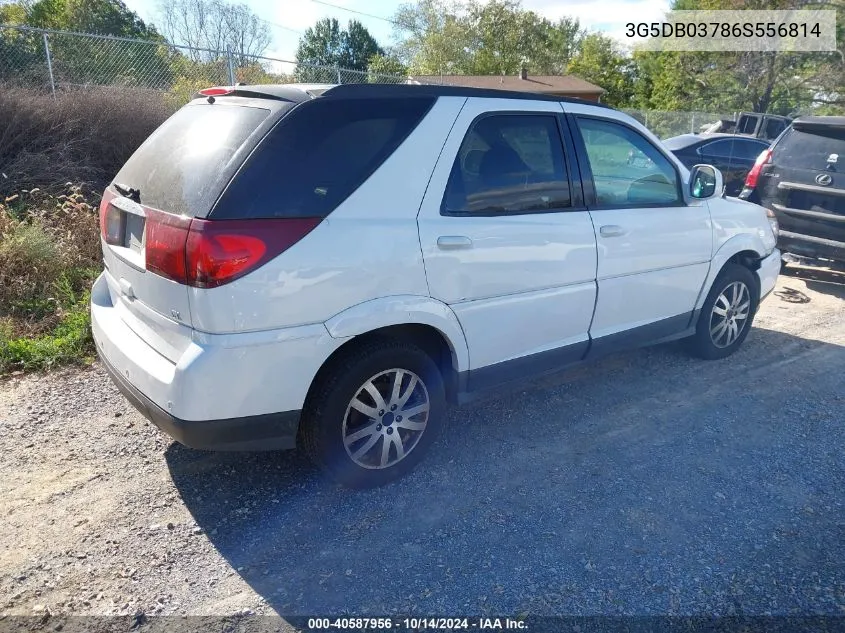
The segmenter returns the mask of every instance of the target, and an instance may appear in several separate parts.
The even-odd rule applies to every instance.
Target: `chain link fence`
[[[278,83],[407,83],[408,77],[398,75],[386,75],[335,67],[310,65],[269,57],[243,55],[230,51],[218,51],[126,38],[39,29],[22,26],[0,25],[0,82],[10,85],[42,89],[54,93],[87,86],[122,86],[164,91],[174,106],[187,102],[199,89],[215,85]],[[662,138],[701,131],[702,127],[729,116],[699,112],[668,112],[625,110]]]
[[[624,109],[623,111],[636,119],[660,138],[664,139],[683,134],[700,133],[713,124],[723,119],[733,120],[735,115],[730,115],[701,112],[675,112]]]
[[[167,91],[177,98],[187,99],[198,89],[212,85],[281,83],[405,83],[405,76],[386,75],[335,67],[310,65],[269,57],[243,55],[232,51],[216,51],[127,38],[38,29],[21,26],[0,25],[0,81],[13,85],[45,89],[54,92],[84,86],[124,86]]]

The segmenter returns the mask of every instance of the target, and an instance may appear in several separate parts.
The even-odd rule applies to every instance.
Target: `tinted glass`
[[[733,146],[735,156],[742,159],[755,160],[759,155],[763,151],[769,146],[767,144],[740,139],[736,139]]]
[[[220,174],[247,138],[269,114],[269,110],[259,108],[225,105],[218,103],[189,105],[179,110],[157,129],[130,158],[116,176],[113,182],[139,189],[141,203],[154,208],[183,215],[206,214],[221,190]]]
[[[786,124],[783,120],[777,119],[769,119],[766,123],[765,135],[767,139],[774,139],[786,128]]]
[[[229,186],[211,216],[218,219],[300,217],[324,217],[337,207],[375,171],[396,149],[421,120],[433,102],[431,98],[393,99],[341,99],[319,98],[300,105],[283,118],[259,145]]]
[[[578,122],[582,135],[593,176],[598,204],[603,206],[661,204],[681,203],[677,174],[672,164],[650,141],[629,127],[609,121],[579,117]]]
[[[495,115],[484,117],[475,122],[466,135],[453,165],[444,200],[444,212],[455,214],[517,213],[553,210],[571,207],[571,200],[560,135],[555,116],[533,115]]]
[[[811,170],[820,170],[827,169],[832,154],[836,154],[837,161],[833,164],[840,169],[845,157],[845,129],[832,126],[828,128],[818,127],[807,130],[790,129],[775,147],[772,160],[777,166]]]
[[[731,139],[726,139],[709,143],[701,147],[701,154],[707,156],[729,157],[733,155],[735,151],[734,141]]]

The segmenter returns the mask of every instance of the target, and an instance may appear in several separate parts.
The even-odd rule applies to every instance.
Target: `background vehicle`
[[[802,256],[845,261],[845,117],[803,117],[795,120],[787,131],[769,149],[760,154],[753,169],[749,173],[740,197],[759,204],[774,211],[781,226],[779,244],[781,249]]]
[[[716,134],[698,135],[686,134],[663,140],[664,145],[686,166],[690,168],[697,164],[709,164],[719,169],[723,175],[727,195],[736,196],[741,192],[748,172],[761,152],[769,147],[769,143],[755,138],[729,134]]]
[[[706,134],[725,133],[754,137],[763,140],[771,141],[778,137],[788,126],[792,119],[784,116],[758,113],[744,112],[739,114],[735,120],[723,119],[701,127],[701,131]]]
[[[462,402],[510,381],[557,370],[622,349],[684,337],[695,354],[708,359],[728,357],[747,337],[759,299],[773,289],[781,261],[763,208],[721,195],[721,173],[706,164],[689,172],[633,118],[601,105],[532,95],[441,86],[373,85],[342,85],[317,95],[281,85],[209,89],[163,124],[129,160],[102,197],[101,218],[105,269],[92,290],[92,328],[101,358],[122,391],[151,420],[182,443],[199,448],[264,449],[301,447],[338,480],[353,487],[378,485],[399,477],[420,461],[444,424],[446,402]],[[640,166],[627,164],[632,149],[649,158]]]

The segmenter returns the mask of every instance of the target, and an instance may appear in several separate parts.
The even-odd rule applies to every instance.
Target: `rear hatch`
[[[782,230],[794,233],[845,243],[845,117],[814,117],[803,121],[798,119],[773,147],[770,162],[761,169],[758,186],[761,203],[776,212]]]
[[[182,108],[160,126],[130,158],[104,193],[100,211],[103,250],[112,301],[127,326],[161,354],[175,363],[189,344],[192,325],[188,286],[184,277],[186,253],[184,247],[192,221],[206,217],[231,177],[275,120],[296,104],[288,99],[226,98],[201,98]]]

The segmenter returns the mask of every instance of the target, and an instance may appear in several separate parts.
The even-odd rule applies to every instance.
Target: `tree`
[[[0,8],[0,22],[23,24],[34,27],[118,36],[150,40],[161,40],[161,37],[152,25],[148,25],[133,11],[129,10],[121,0],[38,0],[34,3],[18,2],[8,4]]]
[[[342,29],[335,18],[324,18],[306,30],[299,42],[296,55],[297,68],[296,75],[299,80],[314,82],[341,82],[345,79],[342,75],[339,79],[332,68],[352,70],[366,72],[371,58],[384,55],[384,51],[364,26],[356,20],[351,20],[346,29]]]
[[[51,51],[53,78],[56,84],[123,84],[161,88],[168,85],[172,77],[169,66],[169,53],[163,47],[142,43],[111,39],[87,38],[70,35],[55,34],[48,37]],[[42,28],[133,38],[164,44],[164,39],[152,25],[148,25],[120,0],[38,0],[31,4],[23,2],[11,3],[0,7],[0,21]],[[18,33],[6,30],[0,48],[14,47],[13,55],[3,57],[12,60],[9,70],[12,77],[40,77],[46,84],[48,77],[44,71],[44,52],[42,39],[29,33]]]
[[[563,19],[555,23],[534,12],[523,9],[520,0],[470,0],[460,3],[443,0],[416,0],[418,2],[401,6],[394,17],[399,41],[398,49],[415,74],[517,74],[524,65],[531,74],[562,74],[583,36],[583,32],[577,20]]]
[[[195,61],[205,62],[212,61],[230,49],[238,65],[245,65],[264,53],[271,41],[269,27],[245,4],[233,4],[220,0],[163,0],[159,9],[163,33],[171,43],[192,47],[188,54]]]
[[[725,114],[743,110],[784,114],[813,111],[825,106],[829,111],[842,111],[845,101],[845,23],[843,0],[829,0],[824,4],[807,0],[718,0],[675,0],[672,9],[787,9],[818,8],[837,9],[839,51],[827,53],[757,52],[637,52],[634,56],[637,77],[644,84],[637,87],[637,100],[641,106],[664,110],[702,110]]]
[[[378,82],[379,77],[390,76],[403,76],[407,75],[407,68],[397,56],[389,54],[375,54],[368,61],[368,74],[373,75],[374,83]]]
[[[633,68],[630,61],[619,48],[613,39],[598,33],[592,33],[584,38],[577,53],[568,68],[568,72],[600,86],[606,90],[602,100],[613,107],[630,107],[634,93]]]

